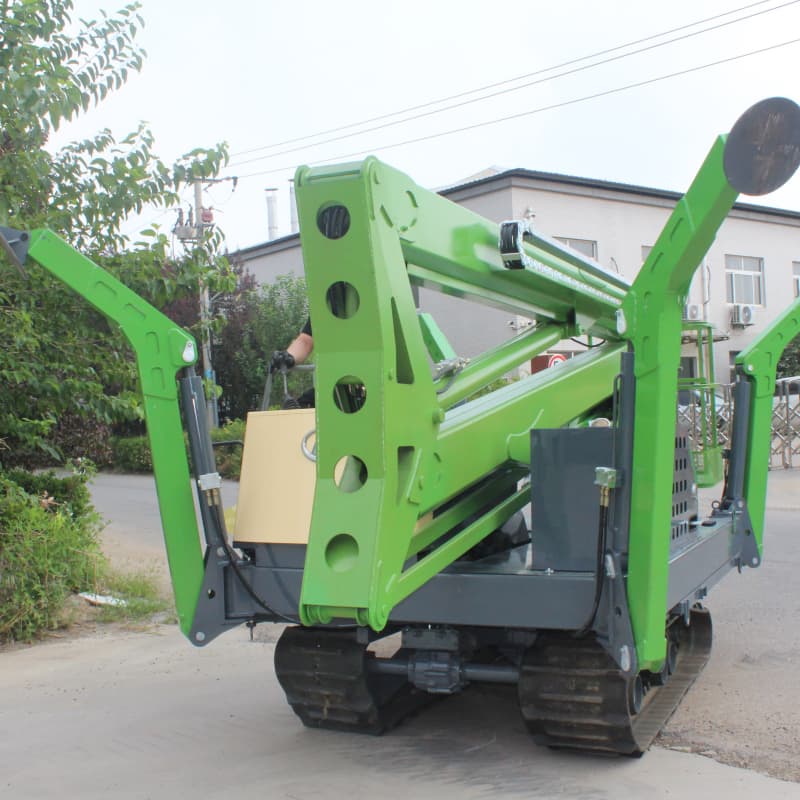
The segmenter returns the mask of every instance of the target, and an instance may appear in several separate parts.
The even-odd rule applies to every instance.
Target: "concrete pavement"
[[[492,797],[653,798],[725,796],[727,800],[800,798],[800,783],[789,783],[693,754],[655,747],[640,760],[606,759],[558,753],[535,747],[523,727],[512,690],[480,688],[446,699],[381,739],[304,729],[289,708],[272,671],[274,627],[261,625],[252,644],[244,629],[234,630],[203,649],[194,649],[174,627],[162,626],[147,634],[101,629],[93,635],[0,652],[0,797],[27,798],[237,798],[435,798],[442,800]],[[796,536],[800,472],[771,473],[765,560],[761,569],[730,576],[709,597],[716,628],[711,662],[670,723],[661,741],[673,747],[706,752],[721,760],[789,776],[800,761],[800,710],[796,701],[794,669],[800,658],[800,631],[795,623],[800,613],[800,537]],[[164,559],[152,477],[99,475],[92,487],[98,508],[111,522],[107,535],[117,555],[122,546],[135,562]],[[226,486],[227,503],[235,501],[235,483]]]
[[[23,800],[45,798],[115,799],[234,798],[240,800],[342,798],[469,800],[473,798],[580,798],[593,800],[724,796],[728,800],[788,800],[800,797],[800,786],[716,763],[707,757],[654,748],[641,759],[606,759],[558,753],[533,746],[520,719],[512,692],[479,690],[445,700],[382,738],[304,729],[291,712],[272,673],[272,643],[249,642],[245,630],[233,631],[203,650],[195,650],[171,626],[150,634],[121,634],[59,641],[0,655],[0,717],[4,734],[0,746],[0,796]]]

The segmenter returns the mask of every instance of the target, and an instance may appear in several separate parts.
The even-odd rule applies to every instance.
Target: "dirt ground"
[[[707,604],[713,615],[715,640],[710,662],[656,742],[664,748],[700,754],[727,765],[742,767],[784,780],[800,783],[800,704],[797,700],[795,667],[800,659],[800,538],[800,470],[770,473],[764,561],[760,569],[746,571],[743,576],[729,575],[710,593]],[[111,521],[104,535],[104,549],[116,566],[154,569],[165,591],[170,590],[167,569],[153,500],[143,509],[143,498],[153,490],[149,484],[136,485],[133,493],[123,476],[99,476],[95,494],[101,512]],[[272,639],[275,631],[267,625],[257,629],[260,638]],[[134,530],[129,522],[134,508],[139,516],[148,515]],[[79,635],[92,634],[90,619],[73,632]],[[126,631],[106,630],[95,635],[125,637]],[[228,502],[232,502],[236,486],[228,486]]]
[[[800,783],[800,704],[797,699],[796,667],[800,658],[800,535],[800,470],[770,472],[762,567],[745,571],[742,576],[731,574],[710,592],[706,605],[710,608],[714,624],[714,643],[709,663],[658,739],[662,746],[702,753],[723,763],[750,768],[775,777]]]

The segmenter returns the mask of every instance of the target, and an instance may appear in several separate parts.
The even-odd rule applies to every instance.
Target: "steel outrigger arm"
[[[9,246],[17,266],[21,267],[26,255],[52,274],[120,328],[135,352],[140,380],[162,525],[180,625],[185,635],[190,631],[203,579],[204,567],[194,506],[179,406],[176,372],[196,363],[197,347],[193,337],[150,305],[109,273],[78,252],[49,229],[36,229],[28,233],[1,229],[0,239]]]
[[[800,161],[800,108],[789,100],[774,98],[758,103],[742,115],[728,136],[719,136],[685,196],[680,200],[649,255],[622,306],[622,321],[635,354],[636,403],[627,591],[640,668],[659,670],[665,658],[664,616],[666,612],[669,540],[664,534],[670,526],[677,380],[680,355],[681,312],[695,271],[740,192],[756,195],[771,192],[792,177]],[[762,445],[769,447],[769,435],[761,427]],[[771,387],[775,377],[773,363]]]

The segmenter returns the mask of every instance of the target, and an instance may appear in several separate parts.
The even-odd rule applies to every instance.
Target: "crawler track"
[[[369,673],[366,662],[374,656],[366,650],[365,645],[356,642],[352,632],[306,629],[294,627],[285,629],[276,647],[275,656],[276,674],[292,708],[306,726],[380,735],[435,698],[419,690],[402,677]]]
[[[688,627],[679,620],[670,627],[670,635],[677,644],[677,658],[673,672],[662,686],[653,681],[644,681],[644,693],[638,713],[634,713],[636,678],[625,675],[595,640],[575,640],[566,635],[543,635],[524,657],[518,689],[522,714],[537,743],[549,746],[636,756],[644,752],[676,709],[681,699],[706,664],[710,652],[712,635],[710,614],[705,610],[694,609]]]
[[[624,674],[599,643],[592,638],[576,639],[565,633],[540,635],[535,644],[524,653],[519,674],[518,691],[521,713],[536,742],[547,746],[634,756],[644,752],[675,710],[679,702],[706,663],[711,647],[711,620],[707,610],[694,609],[688,626],[678,620],[669,627],[669,638],[677,647],[677,655],[671,675],[637,677]],[[375,656],[356,641],[352,631],[323,630],[287,627],[275,649],[275,672],[292,708],[306,726],[375,734],[383,733],[436,698],[416,688],[402,676],[379,674],[368,669],[368,661]]]

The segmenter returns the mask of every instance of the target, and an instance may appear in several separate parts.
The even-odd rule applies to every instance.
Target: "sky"
[[[399,2],[272,0],[141,0],[145,27],[137,39],[147,52],[144,68],[101,104],[59,130],[50,143],[56,147],[108,127],[120,139],[146,119],[156,137],[155,152],[168,161],[196,147],[227,141],[232,157],[222,176],[239,178],[235,191],[230,180],[207,188],[203,195],[231,251],[268,240],[265,188],[278,187],[279,235],[289,233],[289,182],[297,165],[355,161],[372,154],[410,175],[418,184],[433,189],[455,184],[491,166],[546,171],[680,191],[686,189],[718,133],[726,132],[747,107],[768,96],[787,96],[800,103],[800,0],[675,0],[657,3],[634,0],[584,0],[479,2],[475,0],[406,0]],[[753,202],[800,211],[800,175],[779,191]],[[129,224],[129,232],[155,223],[167,232],[175,222],[175,211],[152,210]],[[101,8],[112,12],[124,3],[111,0],[75,0],[74,17],[93,18]],[[190,188],[182,193],[186,209],[194,198]],[[318,136],[366,120],[376,121]]]

